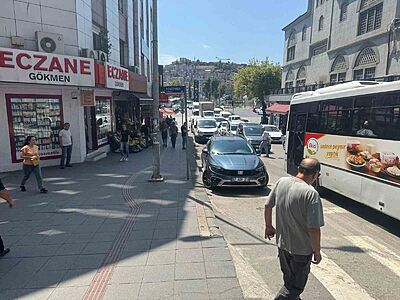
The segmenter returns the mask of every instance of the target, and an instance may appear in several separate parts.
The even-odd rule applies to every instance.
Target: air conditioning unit
[[[82,57],[90,58],[92,59],[96,59],[96,51],[93,50],[88,48],[83,48],[82,50],[81,48],[80,55]]]
[[[108,61],[107,56],[108,55],[104,52],[99,50],[95,50],[96,56],[95,54],[95,59],[102,62],[106,62]]]
[[[36,37],[37,41],[38,51],[49,53],[65,54],[64,53],[64,39],[62,34],[53,33],[41,32],[37,31],[36,33]]]

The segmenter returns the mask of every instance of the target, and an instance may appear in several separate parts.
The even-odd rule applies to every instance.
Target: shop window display
[[[111,103],[110,99],[96,99],[96,122],[97,134],[98,146],[101,146],[108,143],[108,134],[112,131],[112,127],[111,116],[112,118],[111,109]]]
[[[61,97],[49,96],[7,96],[8,112],[11,150],[13,162],[20,161],[20,150],[23,146],[24,141],[27,136],[31,135],[36,137],[41,157],[44,158],[54,158],[60,155],[60,149],[58,135],[63,120],[61,100]]]

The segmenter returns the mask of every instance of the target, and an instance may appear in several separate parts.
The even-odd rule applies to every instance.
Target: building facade
[[[390,80],[390,76],[400,75],[400,2],[396,0],[309,0],[307,12],[299,17],[283,29],[285,36],[282,81],[282,89],[275,94],[268,97],[270,102],[283,101],[289,101],[291,96],[295,92],[311,90],[340,82],[356,80]]]
[[[153,8],[150,0],[3,0],[0,14],[0,114],[7,118],[0,118],[0,134],[2,141],[0,148],[0,172],[20,169],[20,149],[26,136],[33,135],[37,138],[43,165],[56,165],[60,154],[58,132],[65,121],[70,123],[74,142],[72,162],[80,162],[98,157],[109,151],[108,136],[110,132],[118,130],[122,123],[133,124],[150,116],[152,65]]]

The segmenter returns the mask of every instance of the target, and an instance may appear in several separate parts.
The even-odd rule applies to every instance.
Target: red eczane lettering
[[[47,71],[47,68],[43,67],[42,68],[43,63],[47,60],[47,56],[43,55],[38,55],[34,54],[33,57],[39,59],[35,64],[34,66],[34,70],[39,71]]]
[[[32,68],[32,65],[28,63],[29,64],[24,64],[22,61],[23,58],[30,59],[31,59],[31,56],[29,54],[25,53],[19,53],[16,57],[16,63],[19,68],[24,70],[28,70],[28,69]]]
[[[69,73],[70,71],[75,74],[78,73],[77,61],[76,59],[72,59],[72,60],[68,58],[65,58],[64,61],[65,73]]]
[[[16,67],[12,64],[7,64],[7,62],[12,62],[13,60],[13,52],[9,51],[0,51],[0,67],[5,68],[12,68]]]
[[[91,75],[90,66],[90,61],[85,60],[81,60],[80,63],[80,73],[83,75]]]
[[[56,69],[57,70],[62,73],[64,72],[63,68],[62,67],[58,58],[59,57],[53,57],[50,63],[50,65],[48,71],[52,72],[53,71]]]

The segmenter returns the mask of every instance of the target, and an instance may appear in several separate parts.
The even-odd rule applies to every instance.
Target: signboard
[[[352,137],[307,133],[305,139],[304,157],[316,158],[322,163],[331,166],[346,170],[400,185],[400,166],[399,159],[400,155],[399,142],[378,139],[371,137]]]
[[[91,90],[81,90],[80,93],[81,105],[83,106],[90,107],[95,106],[95,101],[94,92]]]
[[[107,63],[106,64],[106,86],[107,88],[124,90],[129,90],[129,71],[126,69],[119,66],[114,65]]]
[[[0,48],[0,81],[8,82],[29,83],[57,85],[78,86],[95,86],[94,62],[93,59],[38,52],[15,49],[7,48]]]
[[[186,88],[185,86],[165,86],[162,90],[165,94],[169,96],[174,95],[180,95],[185,94]]]

